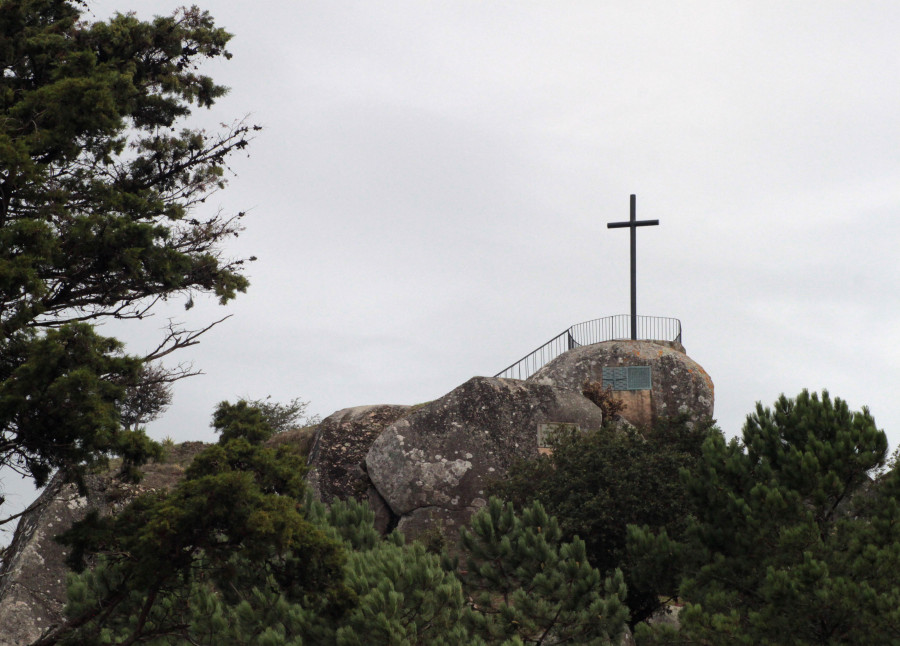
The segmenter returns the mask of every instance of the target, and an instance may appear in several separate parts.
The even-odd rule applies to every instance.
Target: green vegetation
[[[895,572],[900,563],[900,471],[895,467],[875,481],[869,476],[885,463],[886,441],[867,411],[852,413],[842,400],[805,393],[749,415],[742,439],[726,442],[715,427],[671,420],[641,434],[625,431],[559,435],[552,456],[516,466],[507,490],[520,493],[529,477],[535,499],[521,503],[521,511],[493,496],[446,553],[436,555],[417,540],[406,544],[400,534],[378,535],[369,508],[351,500],[325,506],[305,496],[302,459],[289,442],[272,449],[264,444],[275,433],[260,411],[244,402],[220,404],[213,417],[221,442],[200,454],[171,493],[141,496],[115,518],[90,517],[62,537],[72,548],[73,565],[95,564],[70,578],[69,621],[38,643],[149,644],[612,644],[631,621],[639,644],[839,644],[900,642],[900,601]],[[646,596],[655,591],[684,601],[680,630],[636,620],[626,583],[630,578]],[[538,498],[562,510],[558,521]],[[589,541],[566,534],[583,530]],[[635,516],[657,522],[631,523]]]
[[[70,581],[69,621],[39,643],[114,643],[181,639],[175,643],[242,643],[241,631],[248,631],[248,612],[259,621],[270,606],[292,608],[302,601],[305,611],[326,614],[343,603],[348,591],[341,576],[345,556],[339,540],[312,522],[304,501],[303,459],[285,445],[272,450],[261,445],[273,432],[256,409],[222,402],[214,414],[214,426],[220,434],[220,443],[205,450],[194,459],[181,483],[170,492],[141,496],[115,517],[90,516],[60,538],[72,548],[70,563],[83,573]],[[96,560],[97,566],[85,571],[86,557]]]
[[[772,410],[758,405],[756,412],[748,417],[741,440],[712,436],[705,442],[699,466],[684,479],[694,509],[688,527],[678,539],[645,527],[632,529],[630,548],[679,565],[681,597],[688,602],[681,614],[681,631],[640,629],[641,644],[900,644],[900,594],[897,576],[900,554],[900,474],[896,467],[873,484],[869,475],[884,463],[888,443],[867,410],[852,413],[841,399],[802,392],[796,399],[780,398]]]
[[[327,507],[308,499],[303,478],[305,461],[285,430],[315,422],[305,416],[305,402],[223,401],[212,415],[220,442],[200,452],[171,491],[140,495],[115,517],[91,515],[60,537],[71,548],[68,617],[35,644],[279,645],[611,644],[630,622],[640,644],[899,644],[900,635],[900,467],[872,479],[885,462],[887,443],[868,411],[852,412],[841,399],[804,392],[749,415],[741,438],[727,441],[711,423],[690,424],[686,418],[665,420],[654,429],[616,429],[557,435],[552,455],[516,465],[496,493],[455,542],[432,536],[428,546],[375,532],[371,510],[351,500]],[[223,184],[227,157],[246,146],[253,127],[240,123],[215,135],[183,126],[193,107],[209,107],[227,91],[197,70],[201,61],[227,57],[228,34],[196,7],[146,23],[129,14],[94,23],[83,19],[86,3],[76,0],[0,0],[0,467],[13,469],[42,486],[55,471],[81,486],[88,471],[115,459],[123,477],[136,479],[141,465],[161,452],[140,428],[169,404],[168,384],[187,373],[163,369],[156,360],[195,342],[202,331],[171,327],[153,353],[130,357],[118,341],[98,335],[93,325],[107,319],[142,319],[159,300],[212,293],[224,304],[248,286],[239,261],[223,258],[222,242],[240,231],[240,215],[202,218],[195,208]],[[678,631],[644,622],[668,597],[685,602]],[[587,384],[585,391],[612,418],[619,404],[601,388]]]
[[[711,435],[721,436],[710,421],[693,425],[685,415],[674,419],[662,420],[653,428],[641,432],[633,428],[618,429],[613,425],[598,431],[557,433],[551,440],[552,454],[513,465],[508,477],[492,486],[493,493],[522,507],[539,500],[550,514],[558,518],[562,533],[568,541],[578,537],[585,542],[587,556],[593,566],[606,573],[620,567],[625,576],[632,625],[644,620],[660,608],[666,598],[678,594],[676,573],[643,563],[642,556],[626,551],[629,524],[646,525],[656,530],[666,529],[669,536],[681,536],[690,510],[687,493],[680,479],[680,470],[693,468],[699,459],[703,442]]]
[[[467,617],[475,633],[490,644],[505,643],[509,639],[520,639],[527,644],[575,643],[580,644],[607,644],[622,632],[629,613],[624,603],[625,587],[621,573],[615,569],[606,580],[588,563],[584,542],[576,538],[569,542],[565,542],[556,519],[549,516],[539,502],[535,502],[516,515],[511,504],[503,504],[498,498],[491,498],[487,506],[472,518],[469,529],[461,529],[460,545],[466,556],[466,567],[459,574],[471,603]]]
[[[564,536],[584,538],[590,563],[605,573],[616,567],[624,571],[632,623],[639,644],[900,644],[900,596],[896,575],[900,550],[900,470],[896,467],[876,478],[885,461],[887,441],[867,410],[852,412],[842,400],[803,391],[795,400],[782,396],[771,410],[760,405],[747,419],[742,438],[728,441],[711,424],[689,425],[686,419],[666,420],[657,428],[642,431],[610,428],[587,434],[564,433],[555,438],[552,455],[518,464],[493,491],[520,505],[539,499],[558,519]],[[643,622],[675,597],[686,604],[680,615],[681,629]]]
[[[471,531],[464,533],[461,545],[467,566],[461,571],[452,558],[429,553],[420,542],[405,544],[401,535],[380,536],[373,527],[373,512],[355,501],[338,502],[328,508],[305,497],[302,459],[288,444],[272,449],[262,444],[275,432],[255,407],[222,402],[213,416],[220,443],[201,452],[173,491],[140,496],[116,517],[91,516],[60,538],[72,548],[71,563],[80,573],[69,578],[68,622],[58,627],[38,644],[117,644],[143,642],[154,644],[551,644],[563,638],[586,644],[605,644],[622,630],[627,615],[621,573],[605,578],[587,563],[583,542],[563,542],[557,523],[536,503],[519,515],[496,499],[473,518]]]
[[[229,57],[225,47],[231,36],[215,26],[209,15],[194,8],[146,23],[128,14],[93,24],[82,19],[86,3],[70,0],[3,0],[0,4],[0,318],[0,467],[13,469],[42,486],[54,470],[80,485],[87,469],[105,463],[109,455],[121,456],[123,476],[136,476],[136,466],[159,453],[139,427],[169,404],[167,384],[187,373],[162,369],[154,360],[195,342],[202,331],[171,326],[155,351],[143,357],[127,356],[120,342],[98,335],[91,325],[106,319],[142,319],[158,301],[180,295],[190,305],[195,294],[209,292],[225,303],[248,286],[237,262],[222,258],[222,241],[240,231],[240,215],[200,217],[194,208],[224,184],[225,162],[231,153],[246,147],[252,127],[242,124],[215,134],[181,126],[193,107],[209,107],[227,90],[196,70],[202,60]]]
[[[252,399],[244,398],[240,401],[244,401],[250,406],[259,410],[268,424],[276,434],[291,430],[312,427],[321,422],[321,418],[317,415],[307,415],[308,402],[304,402],[298,397],[294,398],[287,403],[283,403],[271,400],[271,396],[261,399]]]

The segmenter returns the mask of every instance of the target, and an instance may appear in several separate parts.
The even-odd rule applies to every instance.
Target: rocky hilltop
[[[651,385],[644,389],[616,391],[628,405],[621,415],[633,424],[649,423],[660,416],[686,412],[697,417],[713,415],[713,383],[704,370],[679,349],[667,344],[639,341],[614,341],[578,348],[555,359],[526,381],[476,376],[435,401],[416,406],[380,405],[341,409],[322,421],[311,439],[308,432],[288,432],[272,438],[275,443],[293,442],[309,453],[309,483],[314,493],[326,502],[351,496],[367,500],[375,511],[378,528],[384,533],[396,527],[412,538],[437,527],[451,533],[485,502],[485,486],[493,479],[502,477],[515,460],[536,456],[543,434],[561,424],[584,430],[601,427],[603,420],[601,408],[581,394],[585,381],[603,381],[604,367],[649,367]],[[35,640],[47,626],[59,619],[65,596],[65,552],[51,539],[93,509],[112,514],[143,490],[172,487],[203,443],[188,443],[172,449],[165,463],[147,465],[141,485],[124,486],[108,475],[91,478],[86,496],[54,479],[43,493],[37,509],[23,518],[0,567],[0,646],[21,646]]]

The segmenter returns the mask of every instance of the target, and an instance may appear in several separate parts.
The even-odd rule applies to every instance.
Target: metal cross
[[[631,340],[637,340],[636,292],[636,228],[640,226],[645,226],[658,225],[660,220],[636,220],[636,197],[633,193],[630,197],[630,221],[607,223],[607,228],[630,228],[630,250],[631,272]]]

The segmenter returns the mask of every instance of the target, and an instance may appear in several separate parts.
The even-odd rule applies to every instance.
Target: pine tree
[[[554,644],[559,643],[612,644],[621,635],[628,617],[627,607],[623,603],[626,593],[621,572],[615,571],[606,580],[588,563],[584,542],[576,538],[570,542],[563,542],[558,524],[537,501],[517,516],[511,506],[492,496],[487,506],[472,517],[470,529],[461,529],[460,547],[467,556],[465,569],[459,573],[464,589],[474,602],[466,616],[473,632],[491,644],[511,640],[525,644]]]
[[[701,467],[687,478],[688,489],[695,505],[695,519],[680,543],[644,529],[633,531],[634,546],[682,561],[685,573],[680,592],[689,603],[681,614],[682,630],[675,636],[664,631],[654,635],[644,628],[639,635],[643,643],[792,644],[892,644],[900,641],[896,631],[898,591],[892,575],[883,576],[881,568],[898,564],[896,474],[892,473],[876,488],[877,508],[868,514],[861,511],[872,470],[884,464],[887,441],[866,409],[852,413],[844,401],[803,391],[795,400],[782,396],[771,410],[760,405],[744,426],[743,441],[712,437],[705,443]]]
[[[451,573],[443,570],[439,556],[427,552],[421,543],[402,544],[399,535],[395,540],[383,541],[371,549],[352,553],[348,560],[345,583],[356,594],[357,602],[339,622],[335,635],[337,646],[365,646],[371,644],[398,646],[426,645],[435,646],[454,646],[458,644],[481,644],[461,622],[465,601],[459,580]]]
[[[116,518],[90,518],[63,537],[73,548],[73,563],[93,555],[94,567],[72,577],[69,583],[68,626],[61,626],[43,642],[118,644],[140,641],[151,644],[244,644],[248,646],[384,644],[444,645],[477,643],[460,619],[466,605],[459,580],[419,543],[405,544],[400,533],[384,538],[374,529],[372,510],[357,501],[337,501],[329,507],[312,500],[305,491],[302,460],[285,445],[271,450],[261,444],[273,431],[253,407],[221,403],[213,420],[220,433],[220,444],[202,451],[186,471],[185,478],[170,494],[140,497]]]
[[[258,412],[249,407],[222,402],[214,415],[214,424],[220,433],[220,443],[201,452],[185,472],[185,478],[171,492],[142,495],[115,517],[99,518],[95,513],[63,535],[62,540],[72,547],[70,561],[81,573],[69,583],[68,623],[56,628],[38,644],[71,643],[116,644],[159,639],[163,643],[235,643],[260,644],[283,638],[286,644],[301,638],[316,617],[344,604],[347,590],[343,584],[344,550],[338,538],[317,525],[305,505],[304,460],[288,446],[269,449],[261,444],[273,431]],[[83,570],[88,556],[98,562],[94,570]],[[266,624],[274,617],[283,617],[276,624]]]
[[[655,562],[643,562],[644,555],[627,551],[627,528],[629,524],[647,525],[657,530],[665,528],[671,536],[679,536],[684,529],[689,509],[687,492],[679,476],[680,470],[693,468],[700,456],[702,443],[708,435],[720,433],[710,420],[703,423],[691,422],[687,416],[659,420],[652,428],[627,430],[613,427],[588,432],[558,433],[552,438],[552,454],[514,464],[507,477],[490,488],[492,493],[522,509],[537,499],[558,520],[564,537],[569,541],[577,535],[585,541],[589,562],[603,573],[621,568],[628,588],[627,601],[632,625],[644,620],[661,607],[661,599],[675,594],[678,582],[674,571]]]

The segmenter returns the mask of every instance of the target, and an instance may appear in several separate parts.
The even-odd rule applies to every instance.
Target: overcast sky
[[[229,313],[233,316],[180,356],[207,374],[177,384],[173,407],[149,429],[156,439],[214,440],[208,421],[216,402],[241,396],[305,399],[320,416],[361,404],[411,404],[436,399],[474,375],[493,375],[572,324],[629,311],[627,231],[606,229],[606,222],[628,219],[629,194],[636,193],[639,219],[660,219],[660,224],[638,230],[638,313],[679,318],[687,353],[707,370],[715,383],[716,416],[726,435],[736,435],[755,402],[825,388],[857,408],[867,404],[895,447],[900,439],[898,406],[900,243],[900,4],[893,2],[383,2],[211,0],[203,5],[233,34],[232,60],[206,68],[231,94],[198,118],[209,125],[245,116],[264,127],[246,157],[234,158],[231,185],[212,199],[209,207],[248,211],[245,234],[228,246],[229,256],[258,256],[248,270],[252,288],[226,308],[205,301],[188,311],[176,302],[146,328],[108,327],[137,353],[149,348],[169,315],[197,328]],[[181,2],[91,0],[95,18],[133,9],[143,18],[168,13]]]

